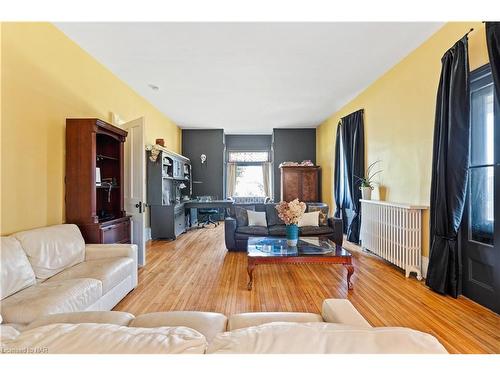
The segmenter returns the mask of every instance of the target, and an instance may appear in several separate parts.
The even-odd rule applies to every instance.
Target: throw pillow
[[[260,212],[247,210],[248,220],[248,226],[258,226],[267,227],[266,217],[266,213],[264,212]]]
[[[319,225],[319,211],[315,211],[317,212],[312,212],[304,213],[300,219],[299,218],[298,226],[300,227],[311,226],[318,227]]]
[[[266,204],[266,216],[268,223],[269,226],[280,225],[284,225],[284,221],[279,218],[278,213],[276,209],[276,204]]]
[[[319,225],[322,226],[328,226],[328,222],[329,208],[328,206],[316,206],[310,205],[312,206],[308,206],[308,212],[314,212],[318,211],[319,213]]]
[[[248,226],[248,219],[247,210],[255,210],[255,206],[246,206],[244,207],[240,206],[236,206],[234,207],[236,220],[238,226]]]

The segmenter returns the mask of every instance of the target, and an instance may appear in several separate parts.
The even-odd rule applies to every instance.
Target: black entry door
[[[475,301],[495,311],[500,313],[500,226],[498,222],[500,214],[500,113],[495,105],[494,88],[491,73],[489,66],[485,66],[471,73],[471,125],[469,175],[466,208],[464,213],[461,231],[462,264],[463,268],[463,294]]]

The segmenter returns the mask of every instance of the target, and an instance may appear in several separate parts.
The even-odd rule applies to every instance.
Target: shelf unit
[[[165,148],[162,148],[155,162],[150,160],[150,152],[148,153],[147,164],[147,194],[151,217],[151,235],[153,239],[165,238],[174,239],[186,230],[186,217],[183,202],[190,199],[192,195],[191,173],[192,169],[190,160],[183,156],[170,151]]]
[[[66,169],[65,184],[66,222],[78,225],[87,243],[130,243],[130,218],[124,210],[124,198],[122,186],[123,180],[124,156],[124,144],[127,132],[101,120],[88,118],[90,119],[66,119]],[[101,185],[96,184],[96,168],[100,168],[101,180]]]

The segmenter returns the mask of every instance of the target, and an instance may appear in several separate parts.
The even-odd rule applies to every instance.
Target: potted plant
[[[298,223],[300,219],[303,215],[306,209],[306,204],[296,199],[290,202],[282,201],[276,205],[276,209],[278,213],[279,218],[286,224],[286,232],[287,244],[290,246],[296,246],[298,241]]]
[[[383,171],[379,170],[375,172],[371,171],[375,165],[381,161],[379,160],[374,162],[369,165],[365,172],[365,177],[360,177],[356,176],[360,182],[360,188],[362,195],[362,199],[367,200],[371,200],[371,193],[374,188],[375,183],[373,180],[374,176]]]

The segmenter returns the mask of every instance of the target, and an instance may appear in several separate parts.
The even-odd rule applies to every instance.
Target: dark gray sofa
[[[278,237],[284,237],[286,234],[286,227],[282,221],[278,218],[275,207],[276,203],[268,203],[264,204],[234,204],[228,211],[225,221],[225,238],[226,248],[231,251],[247,251],[247,241],[249,237],[269,236]],[[342,219],[328,217],[325,224],[318,227],[305,227],[299,228],[299,236],[305,237],[318,236],[322,236],[327,237],[336,243],[342,245],[343,238],[342,227]],[[237,207],[241,207],[251,210],[262,212],[266,212],[267,227],[238,225],[238,221],[236,217]],[[324,203],[308,203],[306,212],[313,210],[319,210],[328,213],[328,205]]]

